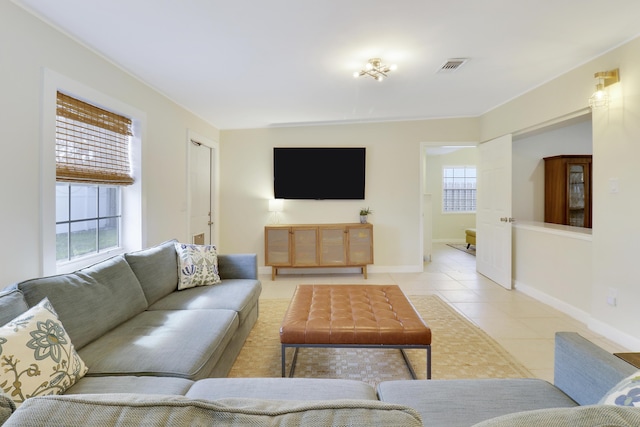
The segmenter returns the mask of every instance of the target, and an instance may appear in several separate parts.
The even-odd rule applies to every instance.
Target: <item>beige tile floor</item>
[[[549,381],[553,380],[554,333],[558,331],[575,331],[611,352],[630,351],[589,330],[586,325],[561,312],[530,297],[517,290],[506,290],[492,281],[477,273],[475,269],[475,257],[443,244],[434,244],[432,261],[426,262],[423,273],[391,273],[369,274],[366,282],[360,274],[281,274],[273,282],[270,275],[260,275],[263,286],[262,298],[290,298],[297,284],[307,283],[330,284],[351,284],[356,283],[379,284],[398,284],[407,295],[436,294],[490,335],[536,376]]]

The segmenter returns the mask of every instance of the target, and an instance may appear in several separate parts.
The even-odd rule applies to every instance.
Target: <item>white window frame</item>
[[[141,162],[144,136],[146,128],[146,114],[139,110],[85,85],[49,69],[44,68],[43,80],[41,152],[41,275],[50,275],[71,272],[103,260],[120,253],[141,249],[146,241],[146,230],[142,222],[143,210]],[[121,235],[121,248],[77,258],[71,261],[60,263],[56,263],[56,213],[55,209],[56,175],[55,147],[56,115],[56,95],[58,90],[67,93],[79,99],[100,107],[132,118],[134,134],[131,146],[131,158],[134,183],[121,191],[121,208],[122,212]]]
[[[442,214],[475,214],[477,209],[477,166],[473,165],[446,165],[442,167],[442,180],[441,184],[442,196]],[[475,186],[472,188],[464,188],[458,189],[461,191],[472,190],[470,189],[476,190],[474,205],[476,205],[476,209],[470,210],[465,209],[463,210],[446,210],[445,193],[446,190],[445,185],[445,169],[465,169],[465,179],[466,177],[466,170],[470,169],[474,169],[476,173],[474,178],[475,182]]]
[[[67,254],[64,260],[58,260],[58,248],[56,244],[56,255],[57,265],[63,264],[102,253],[120,250],[122,239],[122,196],[124,187],[116,185],[83,183],[73,182],[56,182],[56,191],[59,186],[63,186],[69,189],[65,210],[67,214],[64,220],[58,221],[58,215],[56,215],[57,236],[60,231],[59,226],[64,226],[67,230]],[[73,224],[84,223],[91,222],[96,224],[95,236],[95,250],[83,255],[73,256],[72,252],[73,245],[69,244],[75,239],[71,239]],[[117,233],[116,237],[117,247],[113,246],[103,249],[100,248],[101,235],[104,233],[100,226],[100,222],[106,220],[115,220],[117,223]],[[74,188],[78,191],[83,191],[79,188],[87,188],[96,187],[96,193],[95,215],[87,215],[86,205],[79,205],[74,201],[79,200],[87,200],[83,197],[77,198],[73,196]],[[106,215],[101,214],[100,203],[102,199],[100,196],[101,191],[108,188],[116,190],[117,213]],[[58,200],[56,200],[56,206],[57,214],[59,211]],[[85,211],[85,214],[79,215],[80,210]]]

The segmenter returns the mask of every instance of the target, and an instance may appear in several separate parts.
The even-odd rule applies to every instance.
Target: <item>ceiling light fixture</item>
[[[596,85],[596,90],[589,99],[589,105],[591,109],[607,108],[609,101],[609,94],[604,89],[612,84],[619,82],[619,69],[614,69],[616,70],[598,72],[593,75],[600,81]]]
[[[395,70],[398,67],[394,64],[390,65],[383,64],[380,58],[370,58],[362,70],[353,73],[354,78],[356,78],[367,75],[373,78],[378,81],[382,81],[386,77],[388,72]]]

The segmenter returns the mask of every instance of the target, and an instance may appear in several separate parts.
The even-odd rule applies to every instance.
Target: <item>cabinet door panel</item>
[[[354,265],[373,264],[373,240],[372,229],[369,227],[365,228],[361,227],[348,227],[348,259],[350,265]]]
[[[294,228],[292,232],[293,238],[293,266],[314,266],[318,265],[318,250],[317,228]]]
[[[320,245],[321,249],[320,254],[320,265],[327,266],[339,266],[347,264],[346,243],[346,233],[344,227],[334,228],[328,228],[322,227],[319,229],[320,235]]]
[[[265,265],[277,266],[281,265],[286,266],[291,264],[290,239],[290,232],[289,228],[265,228],[265,235],[266,246],[265,255]]]

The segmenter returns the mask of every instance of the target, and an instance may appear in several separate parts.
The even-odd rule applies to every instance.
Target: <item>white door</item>
[[[479,152],[476,225],[477,233],[476,256],[477,271],[504,287],[508,289],[512,289],[512,210],[512,135],[506,135],[479,145]]]
[[[212,238],[212,228],[213,224],[212,217],[212,148],[194,139],[191,139],[189,153],[189,170],[190,218],[189,225],[191,241],[196,244],[211,244]]]

